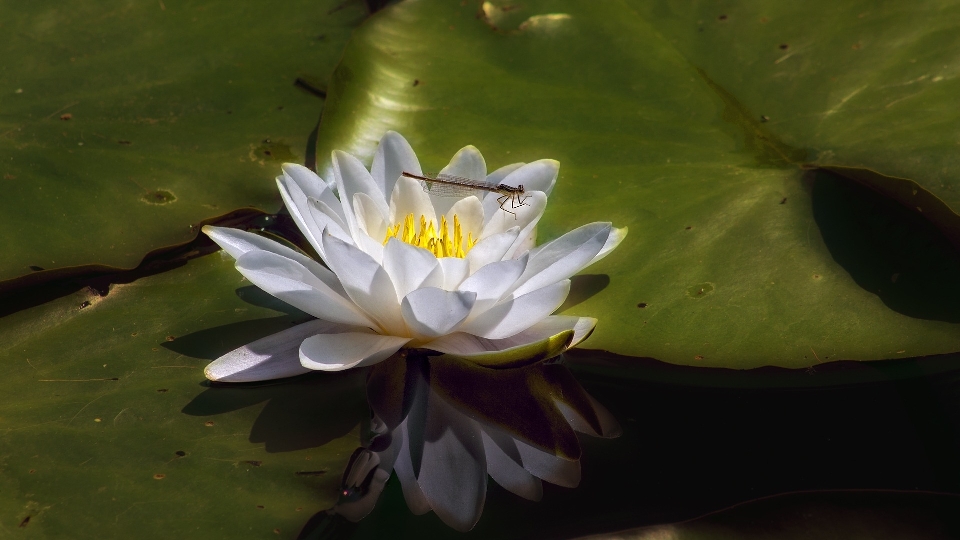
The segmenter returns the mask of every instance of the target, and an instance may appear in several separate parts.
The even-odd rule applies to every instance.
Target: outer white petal
[[[392,193],[397,180],[404,171],[422,176],[422,170],[418,160],[411,146],[401,134],[389,130],[381,139],[372,162],[371,173],[382,194],[382,198],[386,201]]]
[[[514,288],[516,280],[523,274],[528,262],[528,257],[525,255],[519,258],[491,263],[482,267],[467,278],[461,283],[457,290],[463,292],[470,291],[476,294],[476,300],[472,311],[473,315],[477,315],[489,309],[501,299],[503,295]]]
[[[299,348],[299,358],[303,367],[314,370],[337,371],[374,364],[384,360],[393,354],[409,341],[409,338],[382,335],[374,333],[356,332],[345,332],[336,334],[321,334],[310,337],[303,341]]]
[[[456,332],[442,336],[423,347],[443,353],[468,356],[474,354],[505,350],[534,343],[568,330],[573,330],[574,334],[570,347],[574,346],[590,335],[597,322],[596,318],[561,316],[549,316],[529,328],[510,337],[499,339],[488,339],[461,332]]]
[[[333,272],[309,257],[280,243],[250,232],[229,228],[209,226],[203,226],[202,231],[212,239],[230,255],[236,259],[248,252],[257,250],[270,252],[292,260],[302,265],[312,274],[318,278],[339,294],[344,295],[343,288]]]
[[[486,493],[486,462],[479,427],[475,421],[460,413],[435,394],[431,394],[429,398],[423,452],[418,481],[423,494],[439,518],[446,524],[459,531],[469,531],[476,524],[482,511]]]
[[[468,260],[454,257],[443,257],[438,259],[443,272],[443,283],[440,287],[449,291],[456,290],[459,286],[469,274],[470,269]]]
[[[333,206],[327,201],[320,200],[313,197],[308,197],[308,200],[315,210],[317,210],[329,218],[329,221],[333,223],[341,231],[348,231],[349,229],[342,215],[342,208],[338,200]]]
[[[287,175],[281,175],[276,178],[279,190],[285,206],[299,229],[314,249],[322,256],[322,247],[320,243],[320,233],[322,228],[317,226],[310,216],[310,204],[306,195],[297,183]]]
[[[390,201],[388,213],[393,226],[403,222],[407,215],[413,214],[415,225],[419,229],[420,216],[424,216],[427,222],[437,222],[436,213],[430,197],[423,189],[422,184],[417,180],[406,177],[401,177],[396,182]]]
[[[542,191],[549,197],[556,182],[560,165],[558,161],[550,159],[544,159],[526,164],[512,172],[501,181],[501,183],[513,186],[523,185],[526,191]]]
[[[532,256],[523,275],[517,280],[514,292],[518,296],[564,279],[571,277],[591,262],[604,246],[611,232],[611,223],[596,222],[578,228],[565,234]]]
[[[491,211],[492,213],[481,234],[481,239],[507,230],[513,227],[520,227],[520,231],[514,244],[507,252],[505,257],[512,258],[519,254],[518,244],[528,237],[539,221],[546,207],[547,197],[542,191],[527,192],[528,197],[525,201],[525,205],[515,209],[516,216],[503,210],[498,207]],[[510,202],[505,203],[505,208],[510,208]]]
[[[523,295],[510,298],[502,301],[485,312],[463,324],[459,330],[463,332],[490,339],[500,339],[512,336],[529,328],[555,311],[563,302],[569,292],[570,280],[564,280]]]
[[[507,252],[516,241],[520,231],[519,227],[514,227],[504,232],[489,236],[481,240],[467,253],[466,258],[468,262],[469,270],[471,274],[475,272],[484,265],[503,260]]]
[[[486,165],[484,159],[478,149],[473,146],[466,146],[455,154],[448,165],[441,170],[440,174],[447,174],[481,182],[486,179]],[[446,214],[450,208],[458,199],[451,197],[444,197],[432,196],[432,200],[438,216]]]
[[[432,287],[414,290],[401,301],[401,312],[410,330],[420,337],[432,338],[446,334],[454,330],[469,315],[478,294],[472,292],[454,292]]]
[[[327,258],[322,245],[321,237],[324,233],[332,235],[342,240],[350,243],[354,243],[354,238],[350,235],[349,230],[343,227],[335,213],[332,213],[330,207],[324,203],[316,199],[308,198],[307,205],[304,209],[305,213],[304,217],[310,226],[311,233],[319,243],[314,246],[319,256],[326,262]]]
[[[488,474],[500,485],[509,491],[528,500],[538,501],[542,498],[543,490],[541,481],[521,466],[522,459],[513,439],[498,430],[492,429],[486,426],[482,426],[483,445],[486,458]]]
[[[386,270],[368,254],[358,248],[328,234],[324,234],[322,239],[324,248],[328,256],[328,263],[341,282],[347,294],[360,309],[379,324],[386,335],[406,335],[407,331],[401,315],[399,303],[394,286]]]
[[[290,259],[267,251],[251,251],[241,256],[236,262],[237,269],[252,283],[266,292],[311,315],[333,322],[361,326],[374,326],[373,321],[360,311],[355,304],[332,288],[302,265]]]
[[[486,183],[496,185],[503,183],[504,178],[511,173],[526,164],[522,162],[518,162],[501,167],[487,175],[486,179]]]
[[[352,237],[357,238],[358,228],[353,208],[354,194],[359,193],[365,193],[369,194],[378,192],[379,188],[370,174],[361,162],[353,156],[341,151],[333,151],[332,158],[335,178],[345,219]],[[387,216],[387,205],[385,199],[373,198],[378,205],[382,204],[381,213]]]
[[[615,249],[620,244],[627,234],[629,228],[625,227],[620,228],[613,228],[610,233],[601,251],[586,265],[589,266],[603,258]]]
[[[334,208],[339,208],[339,201],[333,192],[333,186],[321,178],[315,173],[309,169],[301,165],[292,163],[283,163],[282,170],[285,176],[296,184],[306,196],[315,198]],[[342,220],[344,216],[338,213],[338,217]]]
[[[443,283],[443,271],[437,258],[429,251],[406,243],[398,239],[391,238],[384,249],[383,260],[383,266],[393,282],[399,301],[412,291],[422,287],[440,287]]]
[[[477,148],[471,145],[468,145],[459,150],[453,157],[449,163],[441,170],[440,174],[446,174],[465,178],[476,181],[485,181],[487,174],[485,160]]]
[[[252,342],[223,355],[206,366],[204,373],[209,380],[224,382],[249,382],[275,379],[303,374],[311,371],[301,365],[298,352],[301,343],[309,337],[318,334],[326,334],[361,331],[361,327],[333,323],[314,319]]]

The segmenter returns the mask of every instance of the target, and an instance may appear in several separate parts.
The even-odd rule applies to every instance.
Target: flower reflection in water
[[[392,471],[396,472],[408,507],[415,515],[434,511],[443,522],[459,531],[471,530],[481,516],[486,495],[487,475],[511,493],[536,502],[543,496],[542,481],[565,487],[576,487],[580,480],[580,446],[575,432],[606,438],[618,437],[621,429],[610,413],[584,390],[566,367],[552,359],[518,367],[490,368],[452,356],[428,356],[411,351],[374,366],[368,376],[367,393],[373,416],[368,440],[354,454],[344,474],[340,501],[333,511],[355,522],[371,512]]]

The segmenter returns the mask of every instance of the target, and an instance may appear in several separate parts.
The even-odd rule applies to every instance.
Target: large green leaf
[[[26,538],[206,538],[272,537],[276,528],[287,538],[294,536],[310,514],[335,502],[341,472],[358,441],[355,425],[366,415],[362,373],[322,374],[271,385],[220,387],[201,385],[206,361],[237,346],[307,319],[302,313],[280,313],[261,304],[287,309],[244,282],[228,258],[213,254],[169,272],[114,287],[104,298],[85,291],[0,319],[0,360],[4,398],[0,407],[0,530],[8,533],[21,523]]]
[[[801,166],[817,139],[780,138],[738,101],[737,92],[689,61],[679,40],[663,36],[655,18],[646,18],[625,3],[531,2],[510,5],[485,2],[478,13],[474,5],[440,2],[406,2],[379,13],[354,35],[335,74],[321,132],[319,156],[336,147],[369,158],[380,135],[387,129],[400,129],[411,141],[426,169],[438,170],[459,147],[473,143],[485,153],[491,169],[512,162],[548,157],[562,161],[560,180],[539,229],[546,240],[585,222],[603,220],[632,230],[621,248],[591,270],[602,290],[565,312],[600,317],[600,324],[587,346],[623,354],[701,366],[751,367],[769,364],[798,367],[836,359],[872,359],[950,352],[960,348],[959,314],[937,295],[915,298],[907,309],[889,300],[889,290],[905,287],[902,280],[947,290],[960,260],[942,234],[888,208],[828,173],[811,173]],[[866,287],[855,270],[876,258],[885,274],[883,286]],[[842,203],[845,197],[864,208],[867,220],[850,220]],[[914,244],[926,245],[928,258],[918,263],[908,255]],[[851,238],[864,236],[860,251],[850,252]],[[810,93],[825,92],[822,84],[801,88]],[[834,59],[825,51],[817,61],[828,63]],[[762,80],[750,92],[764,93]],[[723,66],[735,71],[734,59]]]
[[[938,221],[960,243],[960,130],[960,109],[953,106],[960,91],[960,66],[955,62],[960,50],[960,2],[940,0],[918,2],[872,1],[800,3],[770,1],[752,2],[685,2],[629,0],[629,4],[643,17],[656,22],[657,32],[676,47],[692,65],[699,67],[718,85],[733,94],[754,123],[766,119],[766,128],[787,144],[809,149],[807,159],[818,166],[867,169],[909,180],[901,181],[856,171],[852,174]]]
[[[149,250],[191,239],[198,233],[191,225],[247,205],[274,212],[281,205],[272,179],[282,161],[303,161],[306,140],[324,101],[294,85],[298,77],[323,87],[353,27],[366,17],[364,5],[333,0],[274,3],[229,2],[221,0],[156,0],[149,2],[72,0],[58,3],[2,4],[0,13],[4,60],[0,70],[2,109],[0,113],[0,177],[0,227],[4,229],[0,281],[31,272],[30,266],[47,269],[89,264],[133,268]]]

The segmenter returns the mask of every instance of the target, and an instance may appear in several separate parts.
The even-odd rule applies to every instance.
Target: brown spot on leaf
[[[157,480],[161,480],[165,478],[165,474],[161,473],[158,473],[153,475],[153,479]]]
[[[60,119],[64,121],[68,121],[72,119],[72,114],[70,113],[65,113],[60,116]]]
[[[203,424],[207,427],[211,427],[215,425],[216,424],[212,421],[207,421]]]

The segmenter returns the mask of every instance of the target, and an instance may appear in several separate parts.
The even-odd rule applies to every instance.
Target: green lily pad
[[[655,22],[658,33],[718,85],[733,94],[754,122],[764,121],[764,128],[789,145],[809,149],[806,159],[815,165],[851,171],[854,176],[930,217],[952,233],[954,241],[960,244],[960,140],[960,110],[952,105],[960,90],[960,69],[955,60],[960,51],[960,40],[955,23],[960,14],[960,4],[935,0],[908,5],[865,1],[794,4],[772,1],[740,3],[693,2],[682,5],[668,2],[629,2],[641,17]]]
[[[334,504],[342,471],[358,440],[356,424],[367,415],[362,371],[306,376],[278,384],[217,386],[202,384],[205,363],[232,348],[309,318],[299,312],[280,313],[271,307],[289,310],[244,282],[228,258],[213,254],[193,261],[181,268],[115,287],[103,298],[86,290],[0,319],[0,355],[6,399],[0,407],[0,454],[3,466],[0,484],[0,522],[8,533],[20,523],[30,538],[209,538],[272,537],[274,529],[291,538],[311,514]]]
[[[247,206],[275,212],[281,204],[273,179],[283,161],[303,161],[307,137],[322,110],[323,100],[303,89],[323,85],[352,29],[367,16],[361,3],[343,4],[335,0],[239,5],[221,0],[129,2],[73,0],[65,3],[0,6],[5,58],[0,95],[4,104],[0,119],[0,226],[4,229],[0,281],[37,270],[94,264],[131,269],[151,250],[189,240],[199,232],[190,225]]]
[[[801,167],[821,141],[810,132],[788,137],[751,114],[731,71],[724,79],[691,63],[681,39],[664,36],[655,14],[646,16],[622,3],[526,2],[509,4],[485,2],[479,12],[473,4],[411,2],[385,9],[357,31],[335,73],[319,139],[320,157],[336,147],[369,159],[385,129],[398,129],[410,140],[426,170],[439,170],[459,147],[473,143],[484,153],[490,170],[509,163],[548,157],[561,161],[560,178],[540,227],[540,237],[547,240],[588,221],[610,221],[631,231],[619,249],[587,272],[609,276],[608,285],[563,313],[598,317],[601,323],[585,346],[624,355],[652,357],[678,364],[747,368],[765,365],[800,367],[838,359],[866,360],[951,352],[960,349],[960,316],[942,298],[926,295],[907,307],[889,300],[901,279],[952,291],[960,258],[941,231],[914,222],[912,214],[885,208],[843,178]],[[891,270],[884,286],[867,286],[854,269],[878,257]],[[870,219],[852,222],[837,201],[846,197],[864,208]],[[910,261],[910,244],[925,244],[937,263]],[[849,237],[866,236],[868,252],[850,251]],[[871,152],[863,151],[849,166],[863,168]],[[762,80],[753,82],[748,96],[767,92]],[[893,176],[904,171],[883,169],[886,156],[874,168]],[[330,163],[320,163],[320,174],[330,176]],[[725,37],[737,51],[737,34]],[[715,58],[722,58],[722,48],[713,43]],[[796,90],[821,93],[819,85]],[[817,62],[834,61],[826,51]],[[819,28],[840,35],[843,28]]]

